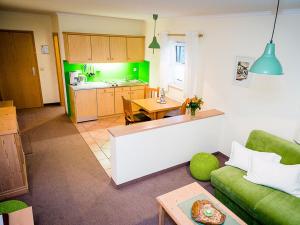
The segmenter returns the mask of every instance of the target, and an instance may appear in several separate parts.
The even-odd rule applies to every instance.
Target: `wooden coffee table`
[[[160,196],[156,198],[159,204],[159,225],[164,225],[164,217],[166,212],[174,221],[178,225],[194,225],[190,218],[187,217],[184,213],[178,206],[179,203],[183,202],[201,194],[204,194],[218,209],[232,217],[236,222],[235,224],[248,225],[243,221],[225,206],[212,195],[197,183],[195,182],[188,185],[170,192]]]

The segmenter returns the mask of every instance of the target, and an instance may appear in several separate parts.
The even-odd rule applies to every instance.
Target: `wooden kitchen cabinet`
[[[71,87],[70,90],[70,95],[71,115],[71,119],[74,123],[92,120],[96,120],[98,115],[97,110],[97,93],[96,89],[80,90],[76,90],[74,91]]]
[[[70,86],[70,98],[71,114],[70,118],[74,123],[92,120],[95,120],[99,117],[108,116],[116,114],[123,114],[123,105],[122,96],[128,99],[143,99],[145,95],[145,88],[144,84],[139,86],[125,87],[117,87],[92,89],[82,90],[75,90]],[[133,111],[138,111],[140,108],[136,105],[132,103]]]
[[[123,103],[122,96],[124,96],[124,98],[129,99],[131,98],[130,87],[117,87],[119,88],[115,88],[115,114],[120,114],[124,112],[123,107]]]
[[[109,62],[110,60],[110,46],[109,37],[107,36],[92,35],[91,38],[91,43],[92,57],[92,61],[95,62]]]
[[[68,61],[71,62],[91,62],[92,60],[91,35],[73,34],[67,34],[65,37],[65,42],[66,56]]]
[[[145,86],[134,86],[130,88],[131,92],[131,100],[138,99],[143,99],[145,94]]]
[[[106,116],[115,114],[115,101],[114,88],[107,88],[103,89],[97,89],[97,100],[98,116]]]
[[[133,62],[144,61],[145,55],[145,38],[143,37],[127,37],[127,59],[129,62]]]
[[[145,96],[145,86],[134,86],[132,87],[131,88],[130,94],[131,96],[131,100],[138,99],[143,99]],[[141,108],[140,107],[133,103],[132,105],[132,109],[133,111],[137,111]]]
[[[122,62],[127,61],[126,43],[126,37],[109,37],[110,43],[110,61],[113,62]]]
[[[73,63],[98,63],[121,62],[135,62],[144,61],[145,49],[145,37],[141,36],[112,35],[91,34],[79,33],[73,33],[67,32],[63,33],[64,37],[64,43],[66,55],[68,62]]]
[[[8,198],[27,193],[28,191],[27,175],[26,170],[26,164],[24,154],[20,137],[18,131],[18,127],[16,115],[16,111],[15,107],[1,107],[0,110],[0,199]]]

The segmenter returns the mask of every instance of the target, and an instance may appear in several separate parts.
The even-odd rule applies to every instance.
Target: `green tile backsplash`
[[[69,72],[75,71],[79,71],[83,74],[87,74],[92,72],[96,75],[90,76],[87,75],[88,82],[108,81],[123,80],[136,80],[134,79],[140,80],[144,82],[149,82],[149,62],[147,61],[142,62],[118,63],[105,63],[83,64],[71,64],[67,62],[69,61],[64,61],[64,68],[65,78],[66,90],[68,106],[68,110],[70,113],[69,94],[69,90],[68,86],[70,82]]]

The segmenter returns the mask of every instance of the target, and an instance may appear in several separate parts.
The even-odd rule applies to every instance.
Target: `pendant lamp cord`
[[[156,23],[157,17],[156,19],[154,15],[153,14],[154,24],[154,32],[153,36],[155,37],[156,27]],[[154,48],[152,49],[153,51],[153,55],[154,53]]]
[[[155,37],[156,25],[156,20],[154,20],[154,35]]]
[[[271,38],[270,43],[273,43],[273,38],[276,24],[278,13],[279,6],[280,0],[278,0],[276,12],[274,23],[273,28],[272,34]]]

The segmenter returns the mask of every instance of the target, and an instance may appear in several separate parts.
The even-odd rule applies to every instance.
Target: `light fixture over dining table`
[[[160,46],[157,40],[156,33],[156,22],[158,18],[158,14],[153,14],[154,26],[154,30],[153,39],[149,46],[149,48],[152,48],[153,49],[153,53],[154,53],[154,49],[160,49]]]

